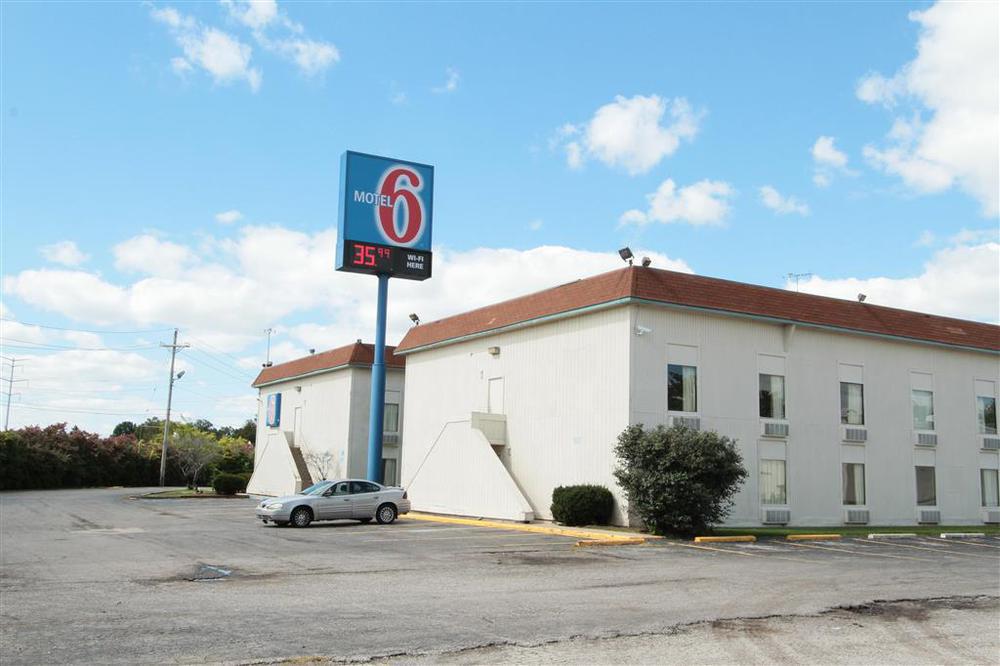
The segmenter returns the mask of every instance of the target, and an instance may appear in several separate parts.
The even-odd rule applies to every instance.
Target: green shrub
[[[562,524],[574,526],[593,524],[607,524],[610,520],[613,511],[614,501],[613,495],[606,487],[598,485],[575,485],[571,486],[561,486],[553,489],[551,511],[554,519]]]
[[[687,535],[702,533],[725,518],[731,509],[733,496],[748,475],[735,441],[714,432],[697,431],[679,425],[668,429],[662,426],[645,431],[641,424],[627,427],[619,436],[616,452],[621,466],[614,472],[629,501],[630,510],[635,512],[650,530],[657,534],[672,533]]]
[[[222,495],[233,495],[237,493],[245,491],[249,478],[246,474],[235,474],[221,473],[216,475],[213,481],[213,487],[216,493]]]

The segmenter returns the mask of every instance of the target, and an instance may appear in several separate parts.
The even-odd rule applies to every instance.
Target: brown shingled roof
[[[1000,352],[1000,327],[993,325],[826,297],[653,268],[627,267],[410,328],[398,347],[398,351],[404,352],[544,317],[617,301],[648,301],[803,324]]]
[[[353,344],[314,354],[262,369],[251,386],[256,387],[308,374],[349,366],[371,367],[374,357],[374,344],[357,342]],[[387,368],[404,368],[406,358],[394,355],[395,347],[386,345],[384,361]]]

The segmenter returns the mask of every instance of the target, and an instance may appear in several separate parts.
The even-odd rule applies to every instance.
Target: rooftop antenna
[[[795,284],[795,288],[796,292],[799,292],[799,283],[801,279],[810,278],[814,275],[811,273],[795,273],[791,272],[786,274],[786,278],[789,282],[794,280]]]

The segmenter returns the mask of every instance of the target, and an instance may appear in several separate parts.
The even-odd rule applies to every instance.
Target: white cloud
[[[528,227],[529,231],[537,231],[542,228],[544,223],[542,219],[534,219],[529,222]]]
[[[75,242],[67,240],[48,245],[43,246],[39,249],[42,255],[48,261],[70,267],[75,267],[85,262],[89,259],[89,255],[82,252],[78,247]]]
[[[276,0],[221,0],[221,4],[227,8],[232,17],[253,30],[260,30],[278,18],[278,8]]]
[[[580,125],[566,124],[557,130],[552,143],[558,145],[570,137],[581,136],[564,144],[570,168],[579,168],[586,159],[596,159],[609,166],[622,168],[632,175],[647,172],[677,150],[682,140],[691,140],[696,135],[702,114],[694,111],[686,99],[676,98],[672,100],[655,95],[647,96],[638,95],[628,98],[617,96],[614,101],[599,108],[588,122]],[[663,124],[665,116],[669,116],[667,124]]]
[[[877,277],[865,278],[825,278],[816,276],[799,284],[799,291],[853,300],[859,292],[866,294],[868,303],[960,318],[992,322],[1000,322],[1000,244],[994,240],[977,243],[963,243],[961,238],[954,238],[955,244],[937,251],[916,276],[900,278]],[[982,241],[982,235],[974,233],[963,237]],[[795,288],[790,282],[785,288]]]
[[[810,211],[808,205],[792,196],[783,196],[772,186],[767,185],[761,187],[759,191],[762,203],[768,208],[780,214],[785,214],[794,213],[802,215],[808,215]]]
[[[242,219],[244,215],[238,210],[232,209],[226,211],[220,212],[214,215],[216,221],[222,224],[232,224]]]
[[[308,76],[316,76],[340,60],[340,52],[334,44],[303,37],[304,27],[288,18],[284,13],[280,12],[276,0],[219,0],[227,9],[232,18],[251,29],[255,41],[263,48],[295,63],[301,72]],[[278,31],[282,36],[275,37],[273,32]]]
[[[956,186],[973,196],[980,204],[985,215],[993,216],[1000,212],[1000,62],[997,55],[1000,50],[1000,4],[993,2],[940,2],[923,11],[911,12],[910,18],[921,26],[916,57],[890,78],[871,73],[859,83],[856,92],[859,99],[891,108],[906,101],[912,107],[913,119],[896,118],[883,147],[869,145],[864,148],[865,158],[876,167],[901,178],[908,187],[919,193],[941,192]]]
[[[670,223],[688,223],[696,226],[721,224],[729,210],[729,199],[735,195],[735,191],[730,184],[722,181],[703,180],[685,187],[678,188],[672,179],[666,179],[653,194],[646,195],[649,205],[646,211],[635,209],[629,210],[622,214],[619,221],[620,225],[636,224],[643,225],[651,222]]]
[[[450,93],[457,90],[460,79],[460,75],[457,69],[449,66],[446,70],[447,79],[443,85],[438,87],[432,88],[432,92],[437,93]]]
[[[835,137],[829,136],[820,136],[816,141],[811,149],[814,165],[813,183],[820,187],[827,187],[832,182],[832,178],[835,173],[841,173],[852,176],[857,174],[847,167],[849,157],[835,146]]]
[[[259,89],[261,82],[261,73],[259,69],[251,66],[252,48],[230,34],[213,27],[203,26],[190,16],[183,15],[170,6],[162,9],[152,9],[151,14],[154,19],[167,25],[173,37],[182,50],[184,56],[171,59],[171,67],[176,74],[184,76],[196,66],[208,73],[216,84],[228,84],[243,79],[255,93]]]
[[[291,316],[307,316],[317,308],[323,309],[322,319],[337,326],[341,333],[326,342],[330,347],[359,338],[370,338],[375,315],[371,279],[333,271],[335,232],[331,230],[308,234],[279,227],[243,227],[238,237],[217,243],[221,257],[199,256],[197,249],[140,235],[115,246],[122,268],[141,269],[145,273],[132,282],[114,284],[97,275],[78,271],[28,270],[4,278],[4,293],[41,309],[91,323],[178,326],[232,352],[260,338],[260,331]],[[563,247],[545,246],[528,250],[482,248],[463,252],[436,248],[434,280],[418,284],[400,280],[393,286],[394,334],[401,335],[409,323],[405,316],[419,307],[422,318],[440,316],[617,267],[617,254],[589,252]],[[652,253],[656,266],[690,271],[685,262]],[[488,275],[479,274],[484,261],[493,267]],[[472,282],[478,285],[474,291],[467,288]]]
[[[115,266],[118,270],[158,276],[172,276],[180,274],[186,266],[195,260],[194,253],[188,247],[167,241],[163,241],[149,234],[145,234],[127,240],[114,246]]]
[[[262,45],[294,61],[301,71],[308,76],[314,76],[323,72],[331,65],[340,61],[340,52],[333,44],[307,39],[286,39],[274,41],[261,41]]]
[[[812,155],[814,160],[817,164],[839,168],[842,168],[846,166],[848,159],[846,154],[836,148],[834,137],[826,136],[820,136],[812,147]]]
[[[119,322],[129,317],[127,290],[104,281],[100,276],[89,272],[48,269],[29,269],[12,276],[5,276],[3,282],[4,292],[47,311],[58,312],[76,320],[104,324]]]

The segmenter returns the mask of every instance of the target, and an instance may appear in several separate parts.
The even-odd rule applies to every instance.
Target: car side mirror
[[[326,490],[323,494],[324,497],[328,497],[332,495],[333,495],[333,489]]]

